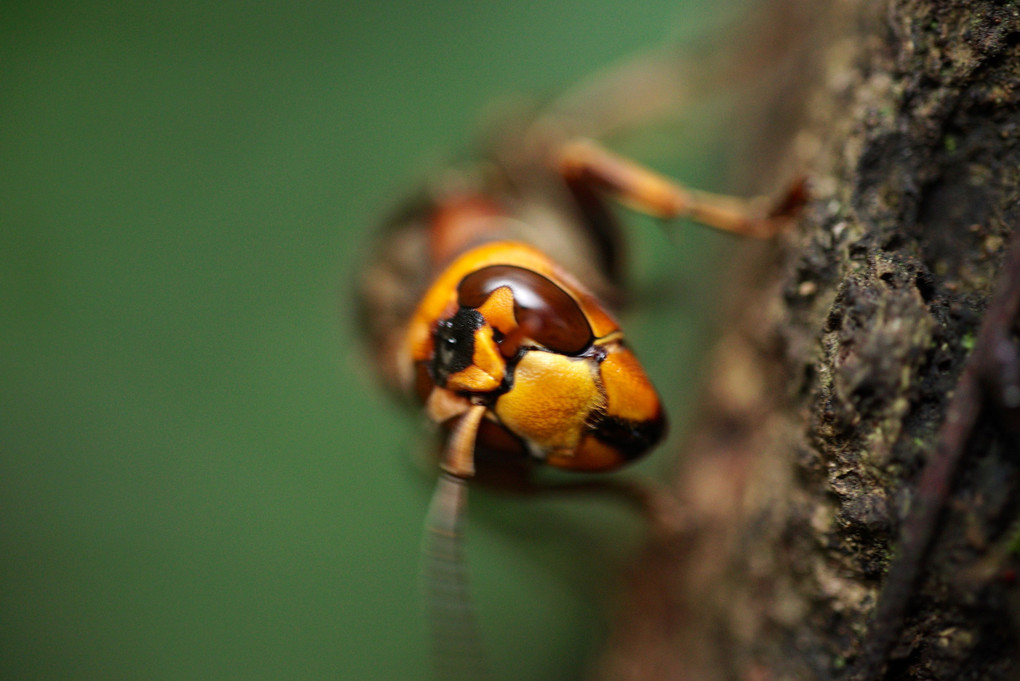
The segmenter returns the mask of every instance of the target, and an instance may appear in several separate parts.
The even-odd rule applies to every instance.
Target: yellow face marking
[[[500,352],[499,347],[493,337],[493,330],[491,326],[486,325],[476,331],[474,335],[474,350],[472,360],[474,366],[495,381],[496,385],[488,390],[493,390],[502,385],[506,370],[506,362]]]
[[[558,454],[569,455],[578,446],[592,411],[605,409],[605,400],[595,377],[596,365],[590,359],[569,357],[549,352],[531,351],[523,356],[515,369],[512,389],[497,400],[493,411],[506,427],[524,439],[540,455]]]
[[[463,391],[470,392],[490,392],[499,388],[502,383],[502,371],[496,377],[473,364],[462,370],[447,377],[445,384],[447,389],[459,392]]]
[[[517,325],[514,310],[514,298],[511,290],[507,285],[493,291],[482,305],[476,309],[484,317],[487,323],[504,334],[509,334]]]

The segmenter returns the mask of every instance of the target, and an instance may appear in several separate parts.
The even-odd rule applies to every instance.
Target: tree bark
[[[690,529],[677,538],[654,540],[634,566],[600,671],[604,679],[1020,679],[1020,344],[1020,239],[1012,239],[1020,212],[1020,15],[1017,3],[991,1],[853,0],[819,8],[810,2],[785,2],[777,11],[817,12],[794,87],[776,98],[778,115],[760,117],[787,132],[755,134],[788,151],[777,164],[759,160],[753,169],[766,177],[807,172],[814,196],[797,228],[742,263],[748,280],[716,349],[695,434],[679,454],[674,490],[690,515]]]

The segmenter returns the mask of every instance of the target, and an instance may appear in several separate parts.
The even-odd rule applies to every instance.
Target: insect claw
[[[807,176],[799,176],[790,186],[786,192],[770,211],[768,217],[774,219],[792,219],[798,215],[810,198],[810,190]]]

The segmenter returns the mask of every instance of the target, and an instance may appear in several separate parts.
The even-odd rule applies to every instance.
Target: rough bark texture
[[[895,0],[880,3],[861,0],[828,6],[807,44],[818,78],[805,68],[796,98],[786,95],[782,122],[794,122],[782,168],[808,170],[814,198],[798,228],[767,249],[758,248],[749,287],[719,343],[697,433],[681,454],[676,490],[692,517],[691,530],[673,541],[655,541],[637,563],[601,670],[605,679],[1020,679],[1020,450],[1017,317],[1006,270],[1020,268],[1020,246],[1007,253],[1020,213],[1020,11],[1016,2]],[[817,11],[809,2],[797,11]]]

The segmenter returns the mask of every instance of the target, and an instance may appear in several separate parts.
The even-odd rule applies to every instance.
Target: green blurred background
[[[417,423],[378,392],[356,342],[348,287],[375,219],[441,159],[466,149],[482,109],[507,94],[552,93],[625,55],[666,42],[688,42],[715,22],[706,6],[668,0],[622,3],[604,1],[551,3],[7,2],[0,12],[0,642],[0,677],[12,679],[426,679],[431,676],[418,585],[419,538],[431,482],[408,462],[423,446]],[[473,496],[469,550],[478,608],[500,679],[578,679],[598,646],[619,572],[644,536],[630,511],[604,499],[512,499],[480,493]],[[626,327],[656,382],[664,388],[695,377],[700,331],[691,327],[712,300],[707,277],[718,242],[697,233],[669,239],[634,219],[637,289],[655,290],[658,305],[636,308]],[[694,134],[648,161],[710,188],[714,141]],[[674,415],[691,397],[666,388]],[[660,453],[642,468],[655,475],[668,457]]]

